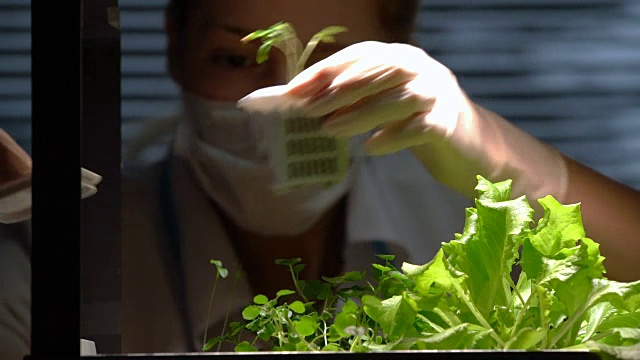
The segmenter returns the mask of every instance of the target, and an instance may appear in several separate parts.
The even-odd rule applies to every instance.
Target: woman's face
[[[235,101],[259,88],[286,83],[286,66],[284,57],[278,49],[272,48],[268,61],[258,65],[255,60],[257,50],[261,43],[258,39],[246,45],[241,43],[241,38],[257,29],[265,29],[280,21],[291,22],[304,45],[317,32],[328,26],[337,25],[347,27],[349,31],[336,35],[336,43],[318,45],[307,65],[324,58],[349,45],[367,40],[385,41],[385,33],[379,24],[378,1],[364,0],[197,0],[190,11],[184,48],[170,63],[170,70],[173,78],[184,90],[212,100]],[[168,26],[169,46],[175,48],[177,39]]]

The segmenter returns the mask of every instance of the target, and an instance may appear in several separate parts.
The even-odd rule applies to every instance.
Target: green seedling
[[[207,323],[209,323],[214,298],[217,285],[220,278],[226,278],[228,275],[228,269],[224,268],[220,260],[211,259],[210,264],[214,265],[215,269],[215,278],[212,289],[209,305],[207,317]],[[203,352],[208,350],[212,347],[207,345],[207,328],[204,332],[203,345]]]
[[[261,40],[262,44],[259,48],[257,52],[256,60],[258,64],[262,63],[268,59],[272,47],[278,48],[285,55],[287,66],[287,82],[298,74],[303,71],[310,56],[313,51],[320,42],[325,42],[330,43],[335,42],[335,35],[347,31],[347,28],[340,26],[331,26],[326,28],[315,34],[304,48],[302,43],[299,39],[295,30],[292,25],[286,22],[279,22],[266,29],[258,30],[244,37],[241,41],[245,43],[255,40]]]

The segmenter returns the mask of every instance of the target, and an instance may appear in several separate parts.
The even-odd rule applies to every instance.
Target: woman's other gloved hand
[[[0,223],[13,223],[26,220],[31,217],[31,185],[32,163],[31,157],[16,143],[12,137],[0,128]],[[102,180],[101,176],[81,167],[81,198],[86,198],[93,195],[97,192],[97,184]]]
[[[31,157],[16,143],[12,137],[0,128],[0,223],[11,223],[21,221],[29,218],[31,211],[31,192],[30,188],[32,167]]]
[[[475,196],[476,175],[481,175],[492,181],[513,179],[513,196],[526,195],[536,205],[535,200],[550,194],[560,201],[564,200],[568,179],[564,157],[555,149],[542,143],[499,116],[473,103],[460,87],[454,74],[419,48],[404,44],[391,44],[376,42],[363,42],[348,47],[306,69],[285,86],[259,90],[241,100],[238,105],[249,111],[289,111],[297,115],[326,118],[323,128],[326,132],[339,137],[349,137],[374,130],[374,134],[364,145],[371,154],[382,155],[408,148],[417,156],[432,175],[441,182],[471,198]]]
[[[22,178],[30,176],[32,169],[32,162],[30,156],[15,142],[13,138],[2,129],[0,129],[0,186]]]

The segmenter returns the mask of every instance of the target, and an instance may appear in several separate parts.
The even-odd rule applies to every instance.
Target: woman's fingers
[[[431,103],[431,108],[426,111],[413,113],[402,120],[388,125],[377,132],[369,139],[364,144],[365,150],[372,155],[382,155],[395,152],[403,149],[432,142],[445,141],[455,129],[460,113],[451,109],[446,103],[440,103],[434,98]]]
[[[406,72],[399,68],[377,67],[365,72],[356,72],[353,77],[345,78],[339,83],[336,82],[309,99],[305,105],[304,114],[313,117],[322,117],[349,106],[363,99],[402,85],[406,83],[412,79],[414,75]]]
[[[300,98],[307,98],[312,96],[326,88],[329,87],[336,77],[351,65],[351,62],[324,68],[317,68],[317,70],[310,68],[303,72],[291,81],[288,85],[289,88],[288,93],[293,96]]]
[[[394,123],[377,132],[369,139],[364,144],[364,148],[370,155],[383,155],[393,153],[404,149],[411,146],[417,145],[424,141],[423,138],[423,130],[420,125],[425,113],[415,113],[400,121]]]
[[[379,42],[368,41],[352,45],[307,68],[289,82],[289,93],[294,96],[304,98],[312,96],[332,85],[334,86],[345,83],[358,76],[384,67],[389,68],[394,67],[395,62],[390,53],[397,49],[392,45]]]
[[[362,57],[358,52],[351,48],[357,46],[353,45],[309,67],[293,78],[287,85],[289,88],[289,94],[301,98],[307,98],[312,96],[328,87],[333,83],[335,79],[356,64],[362,65]]]
[[[421,98],[415,94],[407,90],[404,84],[400,85],[366,97],[350,105],[339,110],[330,116],[323,124],[323,130],[334,136],[345,137],[355,136],[373,129],[387,127],[397,121],[405,119],[415,113],[420,112],[428,111],[430,107],[430,100]]]
[[[12,137],[0,128],[0,184],[26,176],[31,173],[32,165],[31,157],[18,145]]]

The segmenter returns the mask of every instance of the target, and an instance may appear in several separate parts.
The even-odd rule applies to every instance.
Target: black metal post
[[[83,70],[82,87],[83,95],[82,162],[84,167],[101,175],[103,179],[98,186],[98,194],[82,201],[81,279],[82,285],[81,337],[95,342],[98,353],[117,353],[121,351],[119,326],[121,293],[120,265],[121,253],[121,147],[120,86],[121,82],[120,59],[120,38],[118,6],[118,0],[93,0],[83,2]]]
[[[37,358],[74,357],[79,356],[80,322],[80,219],[81,117],[81,52],[82,48],[81,35],[81,0],[62,1],[32,0],[32,101],[33,212],[32,283],[32,355]]]

